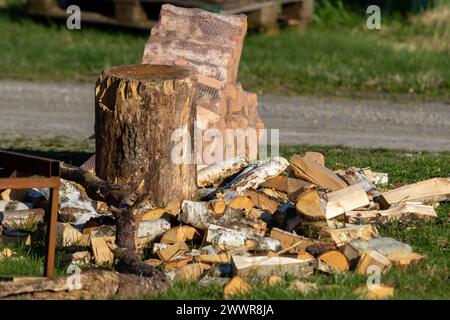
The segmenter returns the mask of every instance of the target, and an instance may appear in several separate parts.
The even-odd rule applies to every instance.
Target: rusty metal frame
[[[60,176],[59,165],[59,161],[45,158],[26,155],[14,152],[0,150],[0,166],[7,177],[0,177],[0,190],[5,189],[20,189],[43,188],[50,188],[49,208],[46,209],[45,222],[47,223],[46,246],[44,272],[44,276],[49,277],[53,276],[54,272],[57,221],[59,198]],[[17,173],[23,173],[30,176],[25,177],[17,177]]]

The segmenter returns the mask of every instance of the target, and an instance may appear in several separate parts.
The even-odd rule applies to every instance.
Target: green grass
[[[338,95],[411,94],[426,97],[450,97],[450,61],[448,57],[450,50],[450,20],[445,14],[450,2],[445,0],[438,9],[430,13],[408,19],[382,16],[382,30],[369,31],[365,26],[365,10],[349,11],[343,7],[333,6],[326,1],[318,7],[311,27],[305,32],[287,29],[274,36],[252,33],[247,37],[240,67],[240,80],[246,89],[261,93]],[[18,6],[11,6],[6,9],[0,9],[0,27],[2,34],[0,41],[0,78],[35,80],[83,80],[93,82],[102,69],[115,65],[139,63],[148,34],[109,29],[104,30],[83,24],[81,30],[69,31],[62,25],[49,25],[29,19]],[[18,0],[8,0],[13,4],[17,4]]]
[[[401,224],[393,222],[378,229],[382,236],[390,236],[412,245],[414,251],[427,256],[425,261],[406,271],[392,270],[382,277],[382,283],[396,287],[395,299],[449,299],[450,286],[449,275],[450,249],[450,202],[439,205],[438,211],[439,218],[433,221]],[[294,153],[303,153],[307,151],[318,151],[324,153],[328,168],[344,168],[349,166],[370,167],[374,170],[389,173],[391,187],[434,177],[448,177],[450,173],[450,152],[437,153],[355,149],[344,147],[286,146],[281,148],[282,155],[288,157]],[[323,275],[314,275],[311,280],[319,284],[322,289],[315,293],[305,296],[288,288],[293,279],[286,279],[281,285],[268,288],[257,287],[248,294],[236,297],[242,299],[356,299],[352,293],[353,289],[367,280],[351,272],[346,274],[333,276]],[[15,142],[0,141],[0,148],[8,147],[16,150],[50,156],[67,161],[75,154],[79,157],[72,159],[74,164],[79,164],[90,155],[93,149],[91,145],[69,139],[70,148],[62,150],[61,146],[67,139],[60,137],[52,141],[46,140],[42,142],[43,147],[39,147],[39,141],[23,142],[15,146]],[[0,261],[0,275],[24,274],[29,275],[40,275],[42,270],[43,255],[22,247],[19,251],[20,259]],[[194,284],[177,284],[169,292],[146,298],[153,299],[222,299],[222,288],[216,285],[204,287]],[[58,274],[64,270],[62,265],[57,265]]]

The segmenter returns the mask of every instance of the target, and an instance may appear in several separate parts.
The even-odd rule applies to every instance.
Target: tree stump
[[[196,189],[196,167],[192,159],[194,144],[194,123],[196,116],[195,104],[193,104],[197,86],[197,78],[194,72],[184,67],[152,65],[126,65],[104,71],[98,79],[95,91],[96,104],[95,121],[96,153],[96,176],[112,183],[131,186],[144,195],[156,206],[178,211],[183,200],[190,199]],[[173,141],[174,130],[182,130],[187,134],[182,142],[185,162],[175,161],[172,157],[173,150],[180,141]]]

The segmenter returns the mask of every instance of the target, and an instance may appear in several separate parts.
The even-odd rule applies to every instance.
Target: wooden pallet
[[[238,14],[242,13],[247,14],[250,28],[255,28],[266,30],[276,29],[280,20],[286,22],[290,25],[297,25],[304,28],[312,20],[314,0],[191,0],[175,0],[171,1],[149,0],[111,0],[95,1],[97,6],[94,10],[84,9],[84,5],[93,1],[70,1],[70,4],[80,4],[82,11],[81,16],[82,22],[88,22],[143,29],[150,29],[157,21],[160,6],[165,2],[184,7],[196,7],[226,15]],[[53,18],[67,19],[66,7],[60,5],[58,0],[28,0],[27,5],[28,14]]]

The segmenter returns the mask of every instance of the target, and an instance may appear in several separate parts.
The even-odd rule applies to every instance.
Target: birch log
[[[227,178],[235,174],[248,165],[248,162],[242,157],[238,157],[236,158],[226,159],[226,160],[213,164],[202,169],[197,172],[197,183],[199,187],[205,187],[211,185],[217,184],[223,181]]]
[[[259,185],[263,183],[267,180],[280,174],[289,166],[289,162],[285,158],[281,157],[275,157],[271,159],[264,161],[258,165],[256,165],[248,170],[243,172],[230,182],[226,188],[231,188],[235,189],[237,194],[241,194],[246,190],[251,188],[256,189]]]
[[[278,240],[265,237],[252,236],[242,232],[231,229],[224,228],[216,225],[210,224],[208,228],[207,233],[206,241],[213,244],[233,247],[237,248],[247,246],[251,243],[252,244],[251,249],[254,249],[264,251],[277,251],[281,249],[281,244]]]
[[[211,210],[210,210],[207,202],[203,202],[183,201],[182,206],[183,210],[179,217],[180,222],[190,225],[199,229],[205,230],[208,229],[211,224],[215,224],[223,227],[232,229],[252,235],[259,235],[264,233],[266,224],[259,220],[246,217],[241,210],[228,207],[222,215],[218,216]],[[259,226],[256,229],[255,226]]]

